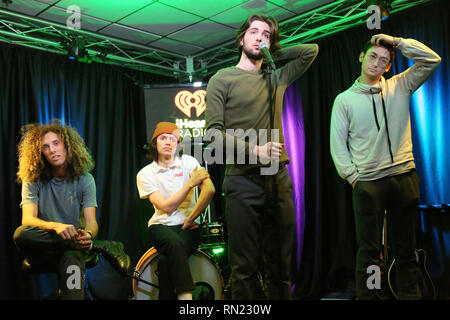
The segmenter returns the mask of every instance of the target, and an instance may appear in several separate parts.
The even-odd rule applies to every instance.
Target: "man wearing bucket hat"
[[[159,276],[159,299],[163,300],[172,299],[192,299],[193,281],[189,269],[188,258],[196,249],[200,240],[200,229],[195,221],[202,211],[206,208],[215,192],[215,188],[206,170],[202,168],[196,159],[187,155],[180,155],[179,148],[181,142],[180,130],[175,124],[168,122],[159,122],[156,127],[150,143],[148,157],[152,162],[137,173],[137,186],[141,199],[148,199],[153,204],[155,212],[148,222],[148,228],[151,242],[160,255],[158,268]],[[197,185],[201,190],[196,202],[194,198],[194,189]]]

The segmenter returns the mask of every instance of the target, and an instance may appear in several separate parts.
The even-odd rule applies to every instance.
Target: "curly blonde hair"
[[[49,182],[53,177],[51,165],[48,162],[42,152],[42,137],[49,132],[53,132],[59,135],[67,151],[67,172],[66,179],[73,180],[80,177],[94,168],[94,161],[87,148],[84,141],[78,133],[72,128],[66,125],[62,125],[60,120],[54,120],[48,125],[33,124],[25,125],[22,129],[22,137],[18,145],[18,154],[19,166],[17,174],[17,180],[19,183],[28,182],[32,183],[39,180],[45,183]]]

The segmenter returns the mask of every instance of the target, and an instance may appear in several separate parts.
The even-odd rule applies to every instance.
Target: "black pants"
[[[174,226],[156,225],[151,225],[149,228],[150,239],[153,245],[159,253],[158,274],[159,284],[159,300],[177,300],[177,294],[194,290],[194,285],[190,271],[188,261],[189,256],[194,253],[200,242],[200,227],[193,230],[183,230],[181,225]]]
[[[387,212],[388,244],[392,249],[393,256],[396,260],[396,281],[399,299],[418,299],[417,285],[418,267],[415,256],[416,234],[419,198],[419,178],[414,170],[404,174],[387,177],[373,181],[361,181],[357,182],[353,191],[353,203],[355,215],[356,231],[358,248],[355,273],[356,285],[356,299],[377,299],[375,290],[370,290],[367,285],[367,279],[371,274],[366,271],[370,265],[380,265],[380,253],[382,249],[382,232],[385,209]]]
[[[59,287],[61,291],[61,299],[66,300],[84,300],[85,272],[85,261],[89,254],[85,251],[75,250],[71,242],[63,239],[55,231],[47,231],[37,227],[21,226],[16,229],[13,238],[15,243],[20,253],[28,259],[33,269],[48,273],[58,273]]]
[[[286,168],[282,166],[276,176],[278,200],[274,203],[271,193],[272,176],[251,175],[243,176],[225,176],[223,187],[226,194],[226,209],[225,213],[227,226],[229,247],[229,262],[231,270],[232,284],[232,299],[257,299],[259,281],[258,274],[264,275],[264,279],[267,286],[269,299],[291,299],[291,289],[289,276],[293,246],[295,231],[295,215],[292,198],[292,183]]]

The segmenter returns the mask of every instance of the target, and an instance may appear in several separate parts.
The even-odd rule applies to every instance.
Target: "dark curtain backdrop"
[[[296,276],[296,283],[294,294],[295,298],[318,298],[329,292],[337,292],[354,291],[354,263],[356,251],[353,211],[351,199],[351,186],[337,175],[329,150],[329,127],[332,107],[335,97],[341,92],[349,88],[360,74],[359,54],[364,44],[373,34],[382,33],[407,38],[413,38],[427,45],[440,55],[443,60],[437,71],[413,96],[411,104],[411,118],[415,159],[418,173],[421,179],[421,204],[450,203],[450,182],[449,178],[450,158],[448,150],[448,142],[450,113],[449,95],[450,77],[449,50],[450,10],[449,1],[432,1],[431,3],[413,8],[397,14],[382,22],[382,30],[368,30],[364,24],[319,40],[319,55],[311,67],[289,90],[301,90],[305,139],[305,221],[300,268]],[[439,273],[432,274],[436,283],[441,284],[439,291],[441,295],[449,291],[445,287],[450,285],[449,268],[450,261],[449,246],[449,215],[442,215],[439,221],[447,220],[446,224],[428,226],[437,234],[433,243],[429,241],[429,254],[433,253],[432,263],[439,263]],[[405,58],[399,52],[391,70],[385,75],[386,79],[406,69],[412,62]]]
[[[20,271],[20,259],[12,242],[12,235],[16,227],[20,225],[20,185],[15,182],[17,165],[16,148],[20,138],[20,126],[32,122],[44,122],[52,118],[60,118],[77,129],[84,138],[96,161],[93,174],[97,184],[99,238],[123,241],[134,265],[148,247],[146,224],[153,211],[148,201],[139,200],[134,176],[147,162],[142,152],[142,147],[146,141],[143,91],[138,84],[169,83],[173,80],[106,65],[74,63],[61,56],[2,43],[0,47],[0,255],[0,299],[24,299],[35,298],[35,287],[31,278]],[[360,73],[358,56],[362,46],[373,34],[362,25],[319,40],[320,52],[310,69],[287,90],[288,102],[303,109],[290,114],[304,117],[287,130],[305,130],[297,136],[287,135],[290,141],[297,139],[304,143],[293,162],[303,167],[289,170],[300,170],[295,201],[299,208],[294,269],[294,298],[319,298],[331,291],[352,291],[354,263],[356,248],[350,186],[337,175],[329,151],[329,127],[332,104],[336,95],[350,87]],[[402,12],[382,23],[381,32],[398,36],[415,38],[433,48],[443,59],[439,72],[428,81],[423,92],[427,98],[427,114],[436,109],[436,84],[440,84],[440,109],[436,117],[442,125],[435,126],[432,118],[423,128],[420,115],[421,99],[413,98],[412,123],[416,162],[422,182],[422,204],[432,200],[450,203],[448,187],[449,152],[445,143],[449,134],[446,123],[450,117],[448,98],[450,68],[448,60],[449,1],[432,1],[432,3]],[[448,216],[439,216],[439,224],[432,229],[435,239],[428,244],[434,248],[434,261],[440,261],[434,276],[449,288],[449,228],[442,229],[444,219],[449,227]],[[220,212],[223,202],[220,190],[222,173],[219,167],[212,171],[218,190],[214,202]],[[399,56],[387,78],[407,67],[409,61]],[[440,196],[436,198],[423,185],[430,185],[430,179],[436,179]],[[442,156],[426,160],[435,150],[436,145],[440,146],[437,154]],[[442,140],[427,136],[425,132],[438,132]],[[436,174],[436,166],[428,165],[434,161],[442,169]],[[290,150],[295,150],[295,144],[289,144]]]
[[[70,61],[66,57],[10,45],[2,44],[0,48],[0,116],[1,130],[0,151],[0,208],[1,212],[0,233],[0,298],[16,299],[33,298],[36,292],[33,278],[20,271],[20,260],[12,241],[14,229],[21,224],[21,211],[19,207],[21,196],[21,186],[15,182],[17,165],[16,147],[20,138],[20,129],[22,125],[33,122],[41,122],[46,123],[49,119],[58,118],[74,127],[85,140],[96,162],[96,166],[92,173],[96,181],[98,206],[97,217],[99,224],[98,239],[118,240],[123,242],[134,265],[147,248],[145,227],[149,216],[152,212],[148,205],[139,199],[134,175],[147,163],[142,151],[146,138],[143,91],[138,84],[143,83],[159,83],[173,80],[128,70],[118,67],[95,63],[87,64]]]

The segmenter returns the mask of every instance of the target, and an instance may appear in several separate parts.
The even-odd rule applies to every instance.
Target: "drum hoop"
[[[158,252],[155,247],[151,247],[150,249],[145,252],[138,262],[135,268],[136,271],[141,272],[141,270],[143,270],[150,264],[153,259],[157,257],[159,253]],[[132,283],[133,292],[136,292],[138,280],[137,280],[133,278]]]
[[[147,259],[151,256],[156,253],[158,253],[156,249],[157,248],[151,247],[150,249],[146,251],[142,257],[141,257],[136,266],[136,269],[139,270],[141,269],[142,264],[146,262]]]
[[[198,248],[197,248],[195,252],[191,255],[195,255],[197,253],[201,255],[206,257],[210,262],[217,266],[214,261],[211,260],[210,256],[206,253],[202,251]]]
[[[138,262],[135,269],[138,271],[144,270],[152,261],[155,257],[156,258],[159,254],[155,247],[151,247],[150,249],[145,252]],[[201,257],[206,258],[208,262],[212,264],[216,270],[218,275],[219,275],[218,280],[220,281],[219,286],[224,287],[224,280],[219,267],[215,261],[213,261],[209,255],[198,248],[197,248],[195,252],[191,255],[195,255],[197,254]],[[139,280],[133,279],[132,284],[133,293],[136,294],[138,281]],[[222,297],[223,299],[223,292]]]

